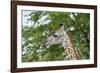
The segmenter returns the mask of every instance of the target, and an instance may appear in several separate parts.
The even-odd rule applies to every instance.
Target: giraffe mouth
[[[44,47],[49,48],[50,46],[48,42],[49,41],[45,41]]]
[[[44,48],[49,48],[50,46],[48,42],[49,41],[44,40],[46,41],[42,42],[41,47]]]

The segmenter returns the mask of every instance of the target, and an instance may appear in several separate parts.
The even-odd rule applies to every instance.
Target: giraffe
[[[55,31],[52,35],[48,36],[45,43],[46,46],[49,47],[52,45],[60,44],[64,49],[65,55],[66,56],[64,60],[78,60],[79,57],[78,56],[75,50],[75,47],[74,49],[71,41],[68,35],[64,29],[64,25],[62,24],[61,23],[59,29]]]

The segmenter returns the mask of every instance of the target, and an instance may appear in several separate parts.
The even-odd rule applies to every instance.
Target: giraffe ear
[[[60,24],[60,30],[64,30],[64,24]]]

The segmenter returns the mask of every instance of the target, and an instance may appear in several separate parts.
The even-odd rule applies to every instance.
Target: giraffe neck
[[[67,34],[66,38],[67,37],[65,42],[66,44],[64,47],[66,58],[65,56],[65,60],[77,60],[78,59],[75,49],[74,49],[70,39]]]

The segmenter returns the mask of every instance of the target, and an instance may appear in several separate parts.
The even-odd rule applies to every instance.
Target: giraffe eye
[[[58,36],[54,34],[53,36],[56,37]]]

